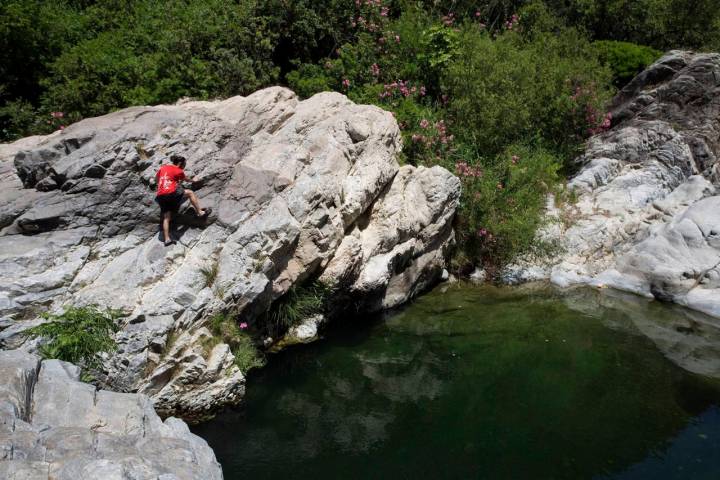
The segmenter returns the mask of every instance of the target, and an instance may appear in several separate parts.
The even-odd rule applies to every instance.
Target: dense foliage
[[[614,84],[619,88],[625,85],[639,73],[661,56],[661,52],[652,48],[627,42],[615,41],[596,41],[593,44],[596,49],[599,59],[603,63],[609,65],[612,71]]]
[[[123,312],[108,309],[101,310],[93,306],[87,307],[69,307],[59,314],[46,314],[42,317],[48,321],[25,331],[30,338],[41,337],[39,351],[42,357],[58,359],[74,363],[91,370],[99,368],[101,364],[99,355],[103,352],[112,352],[116,347],[113,335],[118,329],[117,321]]]
[[[167,103],[186,96],[204,99],[249,93],[268,84],[287,84],[303,97],[325,90],[341,91],[357,102],[376,104],[395,113],[404,137],[403,162],[419,165],[444,165],[462,177],[464,190],[458,227],[466,261],[500,265],[520,253],[534,250],[533,233],[541,222],[545,194],[554,190],[587,137],[612,125],[604,107],[613,93],[668,48],[720,49],[720,11],[713,0],[457,0],[448,3],[432,0],[41,0],[7,0],[0,4],[0,140],[11,140],[28,134],[49,132],[84,117],[101,114],[129,105]]]

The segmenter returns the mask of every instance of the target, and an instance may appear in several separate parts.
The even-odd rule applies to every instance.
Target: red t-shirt
[[[157,195],[163,195],[170,194],[176,191],[177,183],[185,178],[185,174],[182,168],[175,165],[162,165],[156,175],[157,181]]]

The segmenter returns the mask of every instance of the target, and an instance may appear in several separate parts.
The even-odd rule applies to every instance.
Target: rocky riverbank
[[[560,244],[562,253],[549,259],[522,261],[507,270],[504,278],[511,283],[548,278],[560,286],[583,284],[614,288],[687,306],[714,316],[720,316],[720,173],[720,55],[673,51],[664,56],[637,77],[618,94],[612,107],[612,129],[590,139],[586,152],[576,160],[579,170],[569,183],[569,189],[576,193],[577,199],[557,208],[550,201],[551,224],[541,235]]]
[[[444,168],[400,167],[396,158],[401,148],[399,127],[391,114],[376,107],[356,105],[339,93],[321,93],[303,102],[285,88],[270,88],[251,95],[214,102],[185,102],[170,106],[136,107],[81,121],[47,137],[30,137],[0,148],[0,348],[34,349],[20,332],[42,321],[38,314],[67,306],[95,304],[122,310],[127,314],[116,337],[119,349],[106,357],[100,383],[115,391],[147,393],[160,413],[200,419],[220,406],[238,401],[244,393],[244,377],[227,343],[209,341],[208,320],[217,313],[231,313],[255,329],[257,316],[294,286],[319,278],[341,290],[346,305],[370,311],[397,306],[436,282],[442,272],[448,247],[453,243],[452,221],[460,194],[460,181]],[[155,171],[174,153],[188,158],[187,171],[203,180],[195,187],[202,204],[215,210],[209,225],[202,225],[187,216],[175,226],[178,244],[167,249],[158,238],[159,211],[153,200]]]
[[[192,434],[184,422],[175,418],[168,418],[163,422],[155,412],[148,396],[104,391],[79,381],[79,369],[74,365],[56,360],[41,361],[37,356],[16,350],[0,352],[0,479],[59,480],[99,479],[108,480],[135,479],[222,480],[222,472],[213,452],[204,440]]]

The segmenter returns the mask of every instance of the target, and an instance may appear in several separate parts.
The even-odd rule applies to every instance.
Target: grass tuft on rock
[[[200,272],[204,278],[204,282],[203,287],[205,288],[210,287],[214,284],[219,272],[219,263],[215,262],[211,264],[200,268]]]
[[[219,313],[211,317],[208,326],[214,337],[227,344],[228,344],[235,358],[235,363],[242,372],[246,372],[253,368],[260,367],[265,364],[264,358],[255,345],[250,335],[242,329],[233,316],[223,313]]]
[[[295,286],[291,287],[286,294],[276,301],[265,315],[264,322],[275,335],[286,330],[291,327],[297,325],[305,319],[314,315],[326,313],[329,307],[329,301],[334,291],[334,287],[327,283],[316,280],[307,285]]]

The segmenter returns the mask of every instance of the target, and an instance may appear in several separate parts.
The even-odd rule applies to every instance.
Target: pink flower
[[[388,7],[382,7],[380,13],[381,16],[385,17],[389,16],[388,15],[389,10]]]
[[[350,84],[350,83],[349,79],[344,79],[342,82],[343,87],[348,88],[349,88]]]
[[[243,322],[239,324],[239,328],[242,330],[244,330],[248,328],[248,324],[245,322]]]
[[[425,96],[426,94],[426,90],[425,86],[421,86],[420,89],[420,94],[421,96]]]
[[[475,17],[479,17],[481,16],[481,12],[479,10],[475,12]]]
[[[422,119],[419,124],[421,128],[426,129],[429,127],[429,121],[426,119]]]
[[[64,130],[65,126],[64,125],[60,125],[59,128],[60,130]]]
[[[400,37],[399,35],[395,35],[395,37],[394,38],[396,43],[400,43]]]
[[[480,167],[476,167],[470,166],[465,162],[457,162],[456,165],[456,170],[458,174],[464,177],[482,177],[483,173]]]
[[[371,72],[373,76],[378,76],[380,73],[380,69],[377,63],[373,63],[371,67]]]
[[[513,155],[511,158],[511,161],[513,165],[517,164],[519,160],[519,157],[517,155]]]

